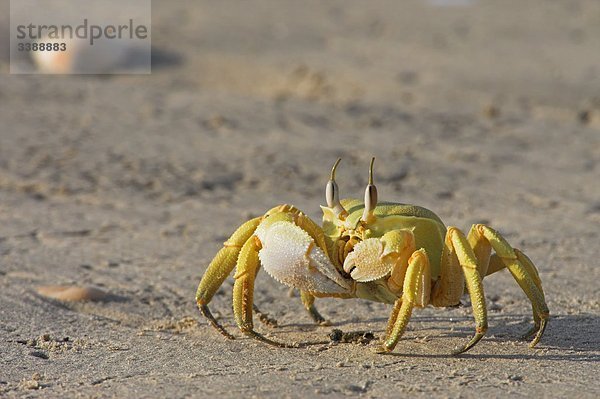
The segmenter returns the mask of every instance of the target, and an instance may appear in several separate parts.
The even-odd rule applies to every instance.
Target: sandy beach
[[[9,75],[7,0],[0,2],[0,397],[13,398],[363,397],[368,398],[427,397],[445,398],[498,397],[600,397],[600,265],[598,259],[600,223],[600,3],[596,1],[435,1],[194,1],[154,2],[152,10],[152,75],[75,76]],[[262,272],[257,278],[254,302],[279,323],[275,329],[256,321],[257,331],[285,342],[322,342],[302,349],[276,349],[241,335],[232,313],[232,277],[226,280],[209,307],[236,339],[228,340],[207,324],[195,305],[195,290],[207,266],[229,235],[243,222],[279,204],[292,203],[320,224],[325,187],[333,161],[343,159],[336,176],[343,197],[362,198],[371,157],[376,156],[375,177],[380,200],[416,204],[434,210],[447,225],[467,231],[474,222],[490,224],[530,257],[539,270],[551,316],[546,333],[535,350],[519,338],[532,324],[530,303],[507,270],[484,279],[490,327],[482,341],[463,356],[450,356],[451,351],[468,340],[475,328],[468,294],[457,308],[417,308],[400,343],[388,356],[373,353],[385,330],[391,306],[362,300],[317,299],[316,305],[332,326],[316,326],[305,312],[298,296]],[[48,297],[39,287],[59,285],[98,288],[93,301],[64,301]],[[346,343],[329,342],[332,330],[371,332],[374,337]]]

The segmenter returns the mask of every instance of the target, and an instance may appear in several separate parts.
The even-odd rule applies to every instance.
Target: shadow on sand
[[[552,315],[544,335],[537,348],[549,350],[553,353],[532,350],[531,354],[523,353],[512,354],[488,353],[465,353],[458,356],[464,358],[493,359],[527,359],[550,360],[585,361],[600,362],[600,339],[598,333],[600,329],[600,317],[591,314],[573,315],[560,315]],[[489,315],[489,322],[490,328],[487,335],[479,345],[486,341],[502,343],[518,340],[521,335],[531,327],[530,315],[520,314],[516,315]],[[468,339],[473,334],[473,328],[462,326],[455,326],[451,332],[446,329],[448,318],[440,317],[422,317],[416,316],[411,320],[425,325],[423,330],[440,330],[440,335],[428,337],[433,340],[451,337]],[[394,351],[385,356],[436,358],[450,358],[455,356],[448,354],[427,354],[403,352],[401,340]],[[315,330],[315,325],[300,323],[295,323],[281,326],[285,331],[277,331],[277,335],[295,332],[291,329]],[[381,329],[376,331],[381,339],[387,318],[372,318],[363,323],[381,323]],[[472,318],[466,317],[453,317],[453,321],[464,322],[470,322]],[[349,322],[332,323],[332,326],[342,327]],[[521,340],[523,346],[527,348],[527,341]]]

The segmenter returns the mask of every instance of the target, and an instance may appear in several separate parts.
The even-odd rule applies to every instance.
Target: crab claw
[[[378,238],[369,238],[355,245],[353,251],[349,253],[344,262],[343,269],[351,276],[353,280],[360,282],[367,282],[379,279],[389,274],[398,259],[390,248],[385,248],[382,240]]]
[[[322,249],[318,247],[308,233],[298,226],[288,221],[281,221],[272,224],[264,229],[257,229],[256,234],[263,248],[259,251],[259,258],[264,270],[276,280],[288,286],[315,293],[342,294],[351,292],[352,286],[352,281],[343,277],[331,262]]]

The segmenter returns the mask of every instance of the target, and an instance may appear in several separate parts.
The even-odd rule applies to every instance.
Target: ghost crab
[[[393,305],[383,341],[378,349],[380,353],[392,351],[405,330],[414,308],[427,306],[446,307],[457,305],[466,288],[470,296],[476,325],[475,335],[465,345],[452,352],[457,355],[471,349],[484,335],[488,327],[482,278],[507,267],[532,304],[534,327],[525,334],[525,338],[534,337],[529,346],[534,347],[543,335],[549,314],[537,269],[527,256],[517,249],[512,248],[498,232],[483,224],[473,225],[466,236],[456,227],[446,227],[436,214],[419,206],[385,202],[378,204],[376,187],[373,183],[373,158],[371,162],[364,201],[353,199],[340,200],[335,174],[340,159],[334,164],[326,190],[327,207],[323,206],[323,227],[319,226],[294,206],[282,205],[271,209],[263,216],[249,220],[237,229],[213,259],[201,280],[196,295],[197,304],[201,312],[215,328],[228,338],[234,339],[214,318],[207,306],[225,279],[237,264],[233,294],[233,308],[237,325],[244,334],[266,343],[281,347],[297,347],[299,344],[287,344],[275,341],[255,331],[253,325],[253,294],[255,277],[260,267],[281,283],[300,290],[302,303],[316,323],[327,323],[314,306],[315,297],[361,298]]]

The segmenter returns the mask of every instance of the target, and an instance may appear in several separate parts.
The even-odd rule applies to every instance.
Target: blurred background
[[[550,306],[559,316],[547,333],[549,345],[565,345],[589,351],[598,343],[590,331],[599,326],[597,247],[600,217],[600,1],[509,1],[461,0],[361,1],[154,1],[152,5],[152,74],[79,76],[8,75],[8,1],[1,0],[0,19],[0,305],[11,310],[7,337],[33,336],[47,330],[99,336],[103,321],[76,327],[66,321],[81,314],[115,319],[113,339],[128,341],[128,332],[117,328],[144,329],[154,320],[197,316],[193,296],[205,266],[229,234],[246,219],[281,203],[293,203],[318,221],[329,171],[337,156],[343,158],[337,175],[343,197],[361,197],[367,180],[370,156],[376,156],[375,179],[381,200],[415,203],[435,210],[446,223],[466,229],[474,222],[489,222],[538,263]],[[35,295],[31,287],[43,284],[84,284],[99,286],[124,300],[108,303],[56,307]],[[529,304],[507,272],[485,287],[498,312],[526,315]],[[286,289],[265,279],[257,292],[258,304],[285,296]],[[214,303],[215,311],[231,323],[229,280]],[[292,322],[298,301],[281,301],[272,310],[283,324]],[[384,306],[358,304],[357,316],[375,309],[385,318]],[[515,337],[511,323],[521,326],[524,319],[495,321]],[[335,316],[339,303],[323,301],[324,313]],[[222,345],[221,338],[201,324],[201,332]],[[578,313],[592,314],[592,319],[566,318]],[[468,311],[462,324],[470,331]],[[579,333],[564,333],[575,324]]]
[[[429,192],[449,192],[462,185],[482,191],[471,175],[475,170],[490,189],[522,184],[529,192],[544,187],[562,173],[572,173],[575,179],[594,171],[598,148],[589,141],[600,127],[600,53],[597,42],[600,32],[600,4],[594,1],[514,2],[421,0],[401,2],[296,2],[292,1],[158,2],[153,3],[153,72],[151,76],[2,76],[0,116],[3,128],[0,149],[4,179],[41,184],[48,194],[138,195],[168,201],[185,196],[229,199],[241,188],[271,194],[281,202],[322,192],[323,178],[337,156],[347,156],[340,173],[351,173],[343,183],[344,193],[358,195],[370,155],[379,157],[377,172],[391,190],[430,187]],[[586,190],[570,178],[563,190]],[[1,69],[8,71],[7,50],[2,50]],[[7,13],[2,13],[3,36],[6,40]],[[519,181],[502,181],[517,172]],[[422,193],[411,201],[424,201]]]

